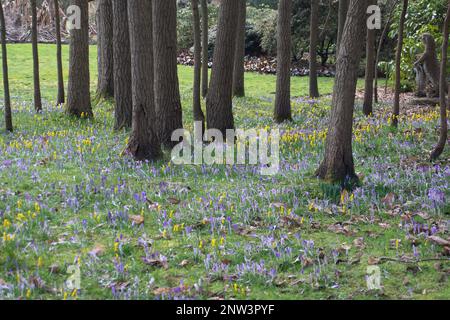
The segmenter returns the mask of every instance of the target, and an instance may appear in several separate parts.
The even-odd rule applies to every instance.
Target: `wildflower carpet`
[[[121,154],[130,133],[113,131],[113,103],[102,101],[94,109],[94,120],[71,118],[52,102],[56,94],[56,76],[53,46],[40,46],[43,96],[46,100],[43,113],[35,115],[32,103],[32,58],[30,45],[9,45],[9,54],[15,130],[14,134],[0,133],[0,299],[373,299],[413,299],[450,298],[449,272],[449,180],[450,172],[448,147],[438,163],[428,163],[428,153],[436,141],[439,115],[437,108],[404,108],[398,130],[393,130],[388,123],[390,103],[376,105],[374,117],[364,118],[358,101],[354,126],[354,154],[361,185],[350,192],[316,179],[314,173],[322,157],[333,79],[321,78],[319,85],[324,96],[318,101],[307,100],[307,78],[293,78],[293,122],[277,126],[271,120],[276,77],[246,73],[247,97],[233,100],[237,128],[277,128],[281,129],[280,172],[273,176],[260,176],[258,166],[176,166],[170,163],[170,154],[157,163],[138,163]],[[188,67],[179,67],[185,127],[192,131],[191,95],[192,70]],[[96,74],[96,53],[93,47],[91,51],[92,89],[94,93]],[[381,287],[370,287],[370,269],[378,272]],[[67,67],[67,47],[63,53]]]

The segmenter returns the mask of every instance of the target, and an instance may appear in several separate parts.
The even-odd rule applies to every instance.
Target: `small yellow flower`
[[[37,266],[38,268],[42,267],[43,263],[43,261],[42,257],[39,257],[37,262]]]
[[[29,288],[26,292],[26,297],[28,300],[31,296],[31,291]]]
[[[9,228],[11,225],[10,221],[7,219],[6,218],[3,222],[3,227],[5,228]]]
[[[211,241],[211,245],[212,247],[216,247],[217,243],[216,239],[214,237]]]

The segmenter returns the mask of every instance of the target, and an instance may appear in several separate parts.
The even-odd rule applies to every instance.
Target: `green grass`
[[[129,132],[113,132],[113,108],[110,102],[103,102],[95,107],[93,120],[77,120],[69,117],[51,103],[56,94],[54,46],[40,46],[43,97],[49,102],[42,114],[34,115],[32,103],[32,73],[30,45],[9,45],[9,57],[15,133],[0,133],[0,289],[0,298],[66,299],[146,299],[174,297],[244,299],[430,299],[450,297],[450,288],[447,277],[450,266],[448,261],[417,261],[417,259],[443,258],[444,248],[428,240],[424,230],[432,229],[441,238],[448,239],[449,164],[445,160],[431,165],[426,158],[437,137],[438,110],[422,109],[404,111],[399,130],[393,131],[387,122],[389,106],[378,105],[373,119],[366,119],[361,113],[361,102],[356,104],[354,151],[356,169],[363,183],[350,194],[315,178],[314,173],[322,157],[330,99],[324,96],[317,105],[297,98],[293,103],[294,122],[277,126],[271,121],[275,77],[250,73],[246,75],[247,97],[233,100],[237,128],[278,128],[283,131],[280,147],[281,169],[275,176],[261,176],[250,166],[175,166],[168,156],[155,163],[137,163],[122,154]],[[179,75],[185,128],[192,128],[191,95],[192,68],[180,66]],[[376,262],[379,257],[412,261],[408,263],[379,261],[383,291],[368,291],[365,278],[368,264]],[[74,293],[65,283],[71,265],[79,265],[81,274],[81,290]],[[292,78],[293,96],[307,96],[307,78]],[[332,79],[320,78],[320,89],[325,95],[332,91]],[[91,89],[95,92],[95,51],[91,48]],[[140,225],[133,224],[132,215],[142,215],[146,221]],[[442,159],[448,159],[450,155],[447,147]],[[141,201],[144,191],[149,202]],[[67,67],[67,50],[64,55]]]

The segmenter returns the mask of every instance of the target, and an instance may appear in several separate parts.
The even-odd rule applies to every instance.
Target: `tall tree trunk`
[[[114,85],[115,107],[115,122],[114,127],[116,131],[124,128],[130,128],[132,123],[132,109],[131,66],[130,41],[128,22],[127,1],[112,1],[113,11],[113,25],[120,26],[113,29],[113,39]]]
[[[364,35],[364,30],[365,14],[367,7],[367,0],[351,0],[347,17],[343,32],[336,65],[336,73],[335,86],[333,92],[331,116],[329,121],[327,139],[326,138],[324,159],[317,172],[318,176],[323,179],[343,182],[347,179],[353,180],[357,180],[354,168],[352,149],[352,133],[353,113],[354,107],[358,68],[362,53],[360,40]]]
[[[277,73],[276,94],[275,101],[274,120],[278,123],[288,120],[292,120],[290,95],[291,77],[291,37],[292,0],[280,0],[278,10],[277,37]]]
[[[131,63],[132,87],[133,112],[132,131],[127,148],[127,151],[137,160],[153,160],[158,158],[161,154],[160,146],[157,134],[156,125],[157,121],[156,116],[154,98],[154,79],[152,37],[152,1],[144,0],[128,0],[128,13],[130,37]]]
[[[207,0],[200,0],[201,2],[202,29],[202,87],[201,89],[203,98],[206,98],[208,90],[208,82],[209,70],[208,61],[209,63],[208,54],[208,45],[209,47],[208,38],[208,29],[209,31],[208,22],[208,7]]]
[[[448,50],[449,27],[450,13],[450,1],[448,1],[448,7],[443,29],[443,40],[440,73],[440,122],[441,120],[440,136],[439,140],[432,153],[431,154],[431,159],[434,160],[438,158],[442,154],[447,140],[448,134],[447,114],[446,95],[445,97],[447,83],[446,78]],[[450,103],[450,85],[448,89],[449,99],[448,103]]]
[[[239,6],[238,20],[237,24],[236,43],[234,63],[233,84],[233,95],[239,97],[245,97],[245,83],[244,79],[245,67],[244,68],[245,60],[245,51],[246,29],[246,0],[238,0],[239,2],[238,6]]]
[[[158,133],[160,141],[164,147],[171,148],[176,143],[171,141],[171,136],[174,130],[182,128],[182,113],[177,70],[177,7],[176,0],[153,0],[153,39],[154,61],[154,82],[156,115],[158,119]]]
[[[392,6],[390,9],[389,15],[384,27],[381,35],[379,41],[376,55],[375,64],[375,69],[374,90],[374,99],[375,103],[378,103],[378,67],[382,46],[386,37],[389,26],[393,16],[393,14],[397,5],[399,1],[400,0],[393,0]]]
[[[97,98],[109,98],[114,97],[114,78],[113,41],[113,19],[112,0],[98,0],[97,17],[97,32],[98,36],[97,41],[98,53],[98,79]]]
[[[60,17],[59,0],[54,0],[54,5],[55,13],[54,17],[55,21],[56,45],[57,49],[57,72],[58,84],[57,101],[57,105],[61,105],[64,104],[65,100],[64,81],[63,76],[62,53],[61,32],[60,21]]]
[[[70,4],[79,6],[81,15],[81,29],[74,29],[70,31],[69,67],[68,90],[67,103],[66,107],[69,114],[79,117],[92,117],[93,115],[90,97],[90,85],[89,62],[89,17],[88,2],[81,0],[72,0]]]
[[[375,51],[376,29],[371,29],[367,28],[366,43],[366,63],[365,82],[365,86],[363,106],[363,113],[367,116],[371,115],[373,111],[373,83],[375,71]],[[369,5],[373,5],[378,2],[375,0],[369,0]]]
[[[37,17],[37,9],[36,0],[31,0],[32,22],[32,41],[33,63],[33,67],[34,89],[34,106],[36,112],[42,112],[42,106],[40,86],[39,64],[38,45]]]
[[[336,54],[338,54],[339,50],[339,45],[341,41],[342,36],[345,23],[349,6],[349,0],[339,0],[338,17],[338,29],[336,45]]]
[[[201,60],[202,52],[201,43],[200,16],[199,11],[198,0],[192,0],[193,23],[194,35],[194,72],[193,95],[193,115],[194,121],[200,121],[202,124],[202,132],[203,132],[205,117],[203,112],[201,108],[201,72],[202,64]]]
[[[7,56],[6,36],[6,32],[5,19],[3,9],[3,5],[0,0],[0,31],[2,51],[2,58],[3,78],[4,92],[5,114],[5,127],[7,131],[12,132],[13,130],[12,117],[10,96],[9,85],[8,63]]]
[[[311,6],[310,29],[310,49],[309,53],[310,59],[309,64],[310,68],[309,81],[309,91],[310,97],[315,98],[319,97],[318,81],[317,76],[317,49],[318,35],[319,3],[315,0],[311,0]]]
[[[225,137],[227,129],[234,129],[234,120],[232,110],[232,94],[233,72],[235,48],[236,42],[235,38],[237,26],[238,8],[236,5],[236,0],[221,0],[218,22],[218,27],[214,52],[212,71],[209,90],[206,101],[207,123],[208,128],[220,130]]]
[[[396,51],[395,68],[395,84],[394,101],[393,112],[391,120],[394,127],[398,127],[398,119],[400,111],[400,101],[401,79],[401,60],[403,45],[403,39],[404,27],[408,5],[408,0],[403,0],[403,6],[399,24],[398,37],[397,47]]]

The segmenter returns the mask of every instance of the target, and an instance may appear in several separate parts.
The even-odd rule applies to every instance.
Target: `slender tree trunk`
[[[112,0],[98,0],[97,17],[97,25],[98,36],[97,40],[98,52],[98,83],[97,94],[98,98],[110,98],[114,97],[114,78],[113,41],[113,19]]]
[[[237,26],[237,19],[239,10],[235,0],[222,0],[220,7],[216,40],[213,61],[212,71],[210,85],[206,101],[207,107],[207,128],[220,130],[225,137],[227,129],[234,129],[234,120],[232,110],[232,92],[233,74],[234,58],[236,42],[235,38]]]
[[[367,116],[371,115],[373,111],[373,85],[375,70],[375,47],[376,33],[376,29],[371,29],[367,28],[366,43],[366,63],[365,82],[365,86],[363,106],[363,113]],[[369,5],[377,4],[376,0],[370,0]]]
[[[382,46],[386,37],[389,26],[393,16],[393,14],[397,5],[399,0],[394,0],[394,1],[390,10],[388,18],[386,22],[379,40],[376,56],[375,63],[375,70],[374,91],[374,99],[375,103],[378,103],[378,67]]]
[[[132,87],[133,112],[132,131],[127,148],[127,151],[137,160],[153,160],[159,158],[161,154],[160,145],[157,134],[156,125],[157,121],[156,116],[154,98],[154,85],[153,81],[154,75],[153,61],[152,12],[152,1],[144,0],[128,0],[128,13],[130,37],[131,63]]]
[[[6,31],[5,20],[2,1],[0,1],[0,31],[2,51],[2,60],[3,78],[4,92],[5,114],[5,127],[7,131],[12,132],[13,130],[12,117],[10,96],[9,85],[8,63],[7,56],[6,35]]]
[[[34,104],[36,112],[42,112],[42,106],[40,86],[39,64],[38,45],[37,17],[37,9],[36,0],[31,0],[32,22],[32,41],[33,63],[33,67],[34,89]]]
[[[207,0],[200,0],[201,2],[202,29],[202,87],[201,89],[203,98],[206,98],[208,91],[208,84],[209,70],[208,61],[209,63],[208,54],[208,28],[209,30],[208,23],[208,7]]]
[[[291,79],[291,39],[292,0],[280,0],[278,10],[277,41],[277,78],[275,104],[274,116],[274,120],[278,123],[288,120],[292,120],[291,109],[290,91]]]
[[[309,84],[309,89],[310,97],[315,98],[319,97],[318,81],[317,76],[317,53],[318,31],[318,27],[319,3],[315,0],[311,0],[311,6],[310,29],[310,53],[309,51],[310,59],[309,63],[310,67]]]
[[[358,68],[362,53],[360,39],[363,38],[365,29],[364,25],[366,14],[367,4],[367,0],[351,0],[347,17],[343,32],[336,65],[336,73],[335,86],[333,92],[332,107],[327,137],[325,145],[325,152],[324,159],[317,172],[318,176],[323,179],[343,182],[347,180],[357,180],[354,168],[354,164],[352,150],[352,135],[353,113],[354,107]]]
[[[193,23],[194,35],[194,72],[193,95],[193,115],[194,121],[200,121],[202,124],[202,133],[204,128],[205,117],[203,112],[201,108],[201,72],[202,64],[201,59],[202,53],[201,42],[200,17],[198,4],[198,0],[192,0]]]
[[[401,79],[401,60],[403,45],[403,39],[404,27],[408,5],[408,0],[403,0],[403,6],[399,24],[398,37],[397,47],[396,51],[395,68],[395,86],[394,101],[393,112],[391,120],[394,127],[398,127],[398,119],[400,111],[400,101]]]
[[[431,160],[435,160],[441,155],[444,149],[447,140],[448,134],[447,114],[446,95],[446,83],[447,85],[446,76],[447,66],[449,29],[450,11],[450,1],[448,1],[448,7],[446,16],[444,24],[443,37],[442,54],[440,72],[440,117],[441,125],[439,141],[431,154]],[[450,85],[448,89],[449,97],[448,102],[450,105]]]
[[[176,142],[171,142],[171,137],[174,130],[183,128],[181,102],[179,90],[179,83],[177,71],[177,7],[176,0],[152,0],[153,4],[153,39],[154,61],[154,77],[156,111],[156,115],[158,119],[158,132],[160,141],[164,147],[171,148]]]
[[[131,128],[132,120],[132,109],[131,66],[130,41],[128,24],[127,1],[119,1],[115,0],[112,1],[113,11],[113,25],[118,26],[113,31],[113,39],[114,85],[115,107],[115,122],[114,127],[116,131],[124,128]]]
[[[336,45],[336,54],[338,54],[339,50],[339,45],[341,41],[343,31],[347,15],[347,13],[349,6],[349,0],[339,0],[338,17],[338,29]]]
[[[245,83],[244,79],[245,67],[244,68],[245,60],[245,50],[246,28],[246,0],[238,0],[239,12],[238,17],[236,39],[235,58],[234,62],[233,85],[233,95],[239,97],[245,97]]]
[[[77,6],[81,9],[81,29],[74,29],[70,31],[69,67],[68,90],[67,103],[66,107],[69,114],[79,117],[92,117],[93,115],[90,97],[90,85],[89,62],[89,21],[88,2],[81,0],[72,0],[70,3]]]
[[[56,46],[57,48],[57,70],[58,86],[57,101],[57,105],[61,105],[65,103],[65,94],[63,74],[62,55],[61,29],[60,24],[60,17],[59,0],[54,0],[55,18]]]

